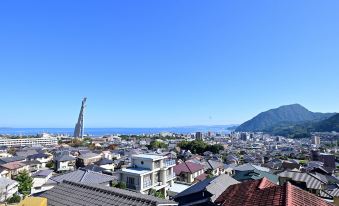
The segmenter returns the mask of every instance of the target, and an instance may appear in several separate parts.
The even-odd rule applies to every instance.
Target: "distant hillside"
[[[252,119],[240,125],[235,131],[263,131],[270,132],[276,130],[281,130],[281,127],[284,127],[287,131],[299,123],[311,122],[315,122],[319,121],[324,120],[334,115],[336,113],[318,113],[312,112],[308,110],[304,107],[298,104],[288,105],[282,106],[278,108],[269,110],[261,113],[256,116]]]
[[[334,114],[336,115],[332,116],[329,118],[319,122],[314,125],[314,129],[312,130],[319,132],[330,132],[334,131],[339,132],[339,114]]]

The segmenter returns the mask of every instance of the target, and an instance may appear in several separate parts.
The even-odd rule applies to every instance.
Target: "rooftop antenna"
[[[87,98],[85,96],[82,101],[82,103],[79,115],[78,120],[75,127],[74,133],[74,137],[77,138],[83,138],[84,128],[84,111],[86,106],[86,102]]]

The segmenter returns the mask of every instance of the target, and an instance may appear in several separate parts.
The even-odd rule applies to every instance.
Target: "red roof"
[[[208,174],[203,173],[203,174],[200,175],[195,178],[195,180],[201,181],[207,178]]]
[[[317,196],[301,189],[289,183],[287,183],[282,186],[276,185],[265,178],[259,180],[249,181],[233,185],[229,187],[219,196],[215,202],[217,205],[228,206],[261,206],[263,205],[272,206],[334,206],[330,203],[329,203]]]
[[[176,175],[180,175],[182,172],[189,173],[194,173],[198,171],[203,169],[204,168],[203,165],[191,162],[184,162],[179,164],[175,166],[173,167],[175,168],[173,168]]]

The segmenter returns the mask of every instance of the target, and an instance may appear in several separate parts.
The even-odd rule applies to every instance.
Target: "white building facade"
[[[132,155],[132,167],[129,168],[125,168],[120,171],[120,181],[125,183],[128,189],[134,191],[144,194],[148,194],[152,190],[158,191],[160,190],[166,195],[168,188],[172,186],[176,177],[173,168],[175,165],[175,160],[169,158],[165,156],[161,156],[150,154],[141,154],[137,155]]]

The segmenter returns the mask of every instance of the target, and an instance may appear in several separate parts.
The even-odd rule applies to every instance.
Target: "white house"
[[[45,191],[53,188],[55,184],[52,184],[48,181],[52,176],[53,171],[48,169],[46,170],[41,170],[37,172],[32,175],[33,179],[33,185],[31,190],[31,194],[33,194]]]
[[[15,181],[7,178],[0,177],[0,202],[3,202],[11,197],[16,193],[18,192],[18,182]]]
[[[148,194],[151,189],[158,191],[161,190],[166,196],[166,192],[170,186],[172,186],[176,177],[173,171],[173,167],[175,166],[175,160],[167,158],[169,157],[150,154],[140,154],[132,156],[132,167],[127,168],[123,168],[120,172],[120,181],[126,183],[127,189],[139,192],[143,194]]]

